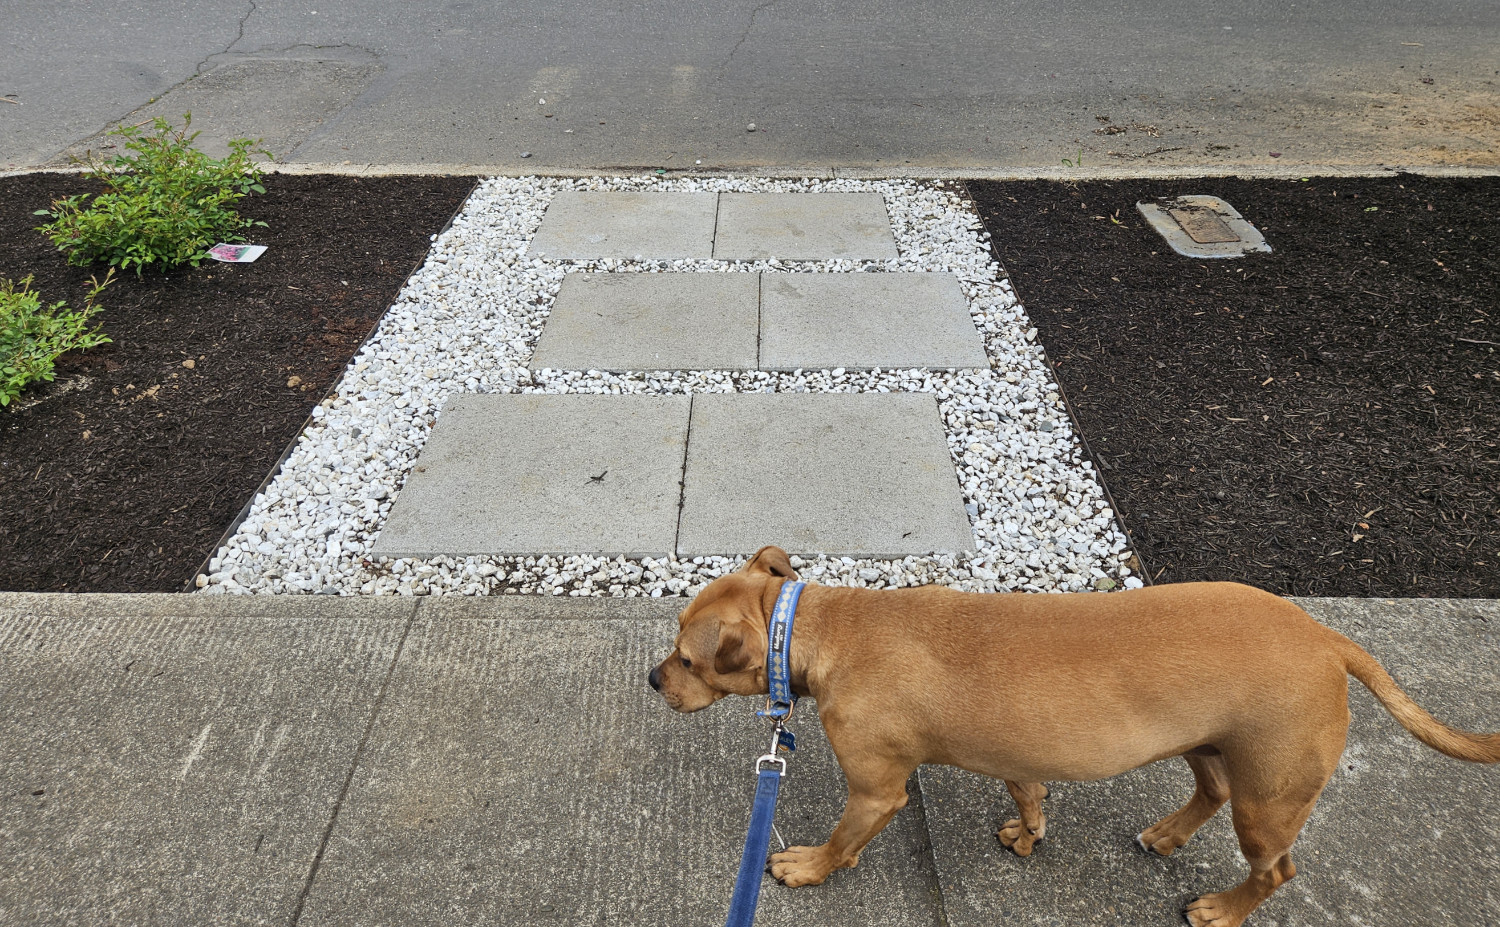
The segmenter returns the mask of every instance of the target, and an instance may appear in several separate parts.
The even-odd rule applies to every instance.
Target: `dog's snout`
[[[660,668],[656,667],[649,674],[648,679],[650,686],[655,690],[659,692],[661,688],[660,675]]]

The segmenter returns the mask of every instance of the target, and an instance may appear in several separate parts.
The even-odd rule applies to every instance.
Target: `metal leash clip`
[[[795,752],[795,737],[793,733],[785,728],[781,720],[777,720],[773,727],[770,752],[757,758],[755,768],[758,774],[765,763],[779,764],[779,775],[784,776],[787,768],[787,761],[777,754],[784,751],[789,754]]]

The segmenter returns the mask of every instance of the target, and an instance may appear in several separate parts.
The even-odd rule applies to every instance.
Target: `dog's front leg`
[[[1039,803],[1049,794],[1046,786],[1040,783],[1005,780],[1005,784],[1019,810],[1020,818],[1006,821],[996,835],[1003,845],[1022,857],[1030,855],[1036,843],[1044,838],[1046,830],[1046,819]]]
[[[770,873],[787,886],[820,885],[833,870],[855,866],[865,845],[886,826],[893,816],[907,804],[906,781],[916,766],[884,762],[877,769],[856,771],[845,769],[849,784],[849,797],[842,817],[827,843],[818,847],[794,846],[771,856]]]

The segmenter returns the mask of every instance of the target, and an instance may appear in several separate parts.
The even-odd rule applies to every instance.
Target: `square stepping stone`
[[[664,555],[672,550],[676,531],[689,407],[689,397],[463,394],[449,400],[373,547],[379,557],[415,557],[520,554]]]
[[[677,551],[680,556],[742,554],[772,543],[794,552],[883,558],[974,549],[974,541],[934,396],[926,394],[717,394],[695,395]]]
[[[744,273],[571,274],[565,278],[530,364],[532,369],[627,371],[754,369],[757,358],[759,275]]]
[[[899,257],[883,198],[877,193],[721,193],[712,257],[722,260],[750,260],[774,257],[789,260],[889,260]]]
[[[636,193],[561,191],[552,199],[527,253],[537,257],[560,260],[613,259],[707,259],[711,257],[718,197],[711,193]]]
[[[834,273],[826,274],[765,274],[762,279],[760,368],[770,370],[831,368],[988,367],[988,359],[956,276],[941,273]]]

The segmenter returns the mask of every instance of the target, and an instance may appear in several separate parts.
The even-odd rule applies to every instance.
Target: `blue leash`
[[[781,750],[791,754],[795,749],[795,736],[783,726],[794,708],[797,697],[791,692],[789,649],[795,610],[805,583],[789,582],[784,584],[774,608],[769,630],[767,668],[769,680],[768,706],[756,714],[773,719],[773,734],[770,752],[756,759],[757,785],[750,823],[726,922],[726,927],[752,927],[756,911],[761,880],[764,874],[780,780],[785,774],[787,762],[776,754]]]

